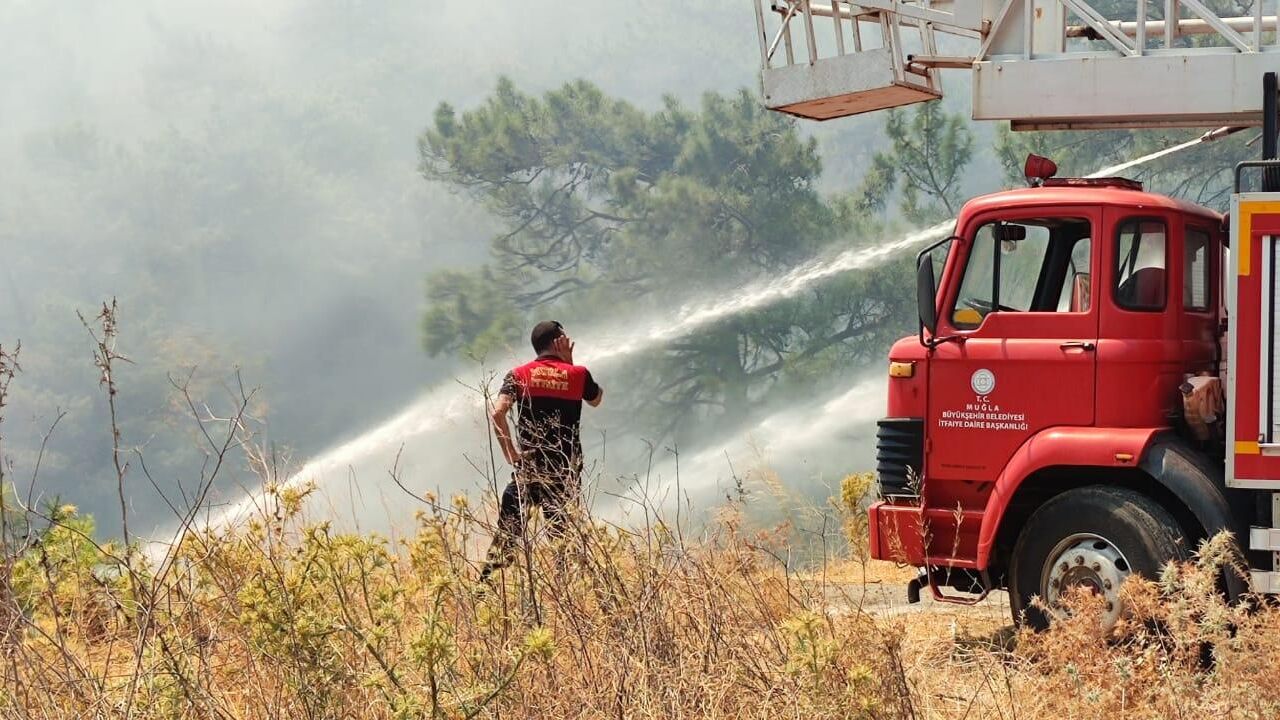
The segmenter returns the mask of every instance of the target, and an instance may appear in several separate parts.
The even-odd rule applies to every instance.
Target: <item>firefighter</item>
[[[510,562],[517,542],[524,535],[529,511],[540,506],[552,534],[562,534],[580,493],[580,476],[583,464],[579,427],[583,401],[594,407],[602,403],[603,391],[586,368],[573,363],[574,343],[558,321],[542,321],[532,329],[530,340],[537,357],[532,361],[515,368],[506,375],[492,412],[493,430],[505,459],[513,468],[512,479],[501,494],[497,529],[480,576],[481,581],[486,581],[492,573]],[[517,437],[513,439],[506,417],[513,406],[517,409]]]

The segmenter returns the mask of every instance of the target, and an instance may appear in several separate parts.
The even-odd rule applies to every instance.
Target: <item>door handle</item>
[[[1071,349],[1080,349],[1087,352],[1096,350],[1095,343],[1088,341],[1067,341],[1060,344],[1059,348],[1064,350]]]

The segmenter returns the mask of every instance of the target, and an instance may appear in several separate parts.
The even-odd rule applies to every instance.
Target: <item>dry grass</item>
[[[175,554],[169,577],[146,608],[136,601],[131,578],[156,576],[145,566],[103,583],[98,576],[105,562],[81,534],[57,531],[20,561],[14,576],[24,623],[8,656],[8,676],[0,707],[6,713],[48,718],[132,714],[137,717],[764,717],[779,713],[845,717],[852,710],[876,717],[909,714],[910,690],[904,686],[894,634],[882,634],[868,615],[832,618],[811,585],[772,567],[775,536],[738,534],[731,520],[693,545],[662,527],[645,536],[583,524],[570,538],[532,550],[491,589],[481,590],[466,551],[482,528],[462,499],[420,514],[416,532],[395,549],[378,537],[343,534],[300,521],[301,493],[283,493],[272,505],[280,509],[235,532],[189,536]],[[151,617],[141,661],[131,668],[143,614]],[[65,507],[60,523],[83,522]]]
[[[377,535],[343,533],[302,514],[308,490],[272,485],[280,474],[254,446],[242,420],[251,395],[242,392],[230,417],[204,420],[181,383],[177,383],[207,442],[210,459],[193,500],[174,513],[190,529],[218,472],[237,451],[264,477],[265,500],[256,516],[240,527],[190,533],[156,562],[128,543],[96,543],[91,521],[69,506],[38,509],[13,486],[0,466],[0,718],[276,719],[457,718],[1280,718],[1280,610],[1226,605],[1214,591],[1227,539],[1215,538],[1191,564],[1171,568],[1159,581],[1126,584],[1130,615],[1113,634],[1102,635],[1089,597],[1076,598],[1072,615],[1041,635],[1013,635],[999,607],[903,606],[898,593],[913,571],[869,561],[864,543],[868,476],[851,476],[834,506],[850,541],[834,561],[824,511],[818,558],[797,571],[793,558],[813,551],[814,535],[797,540],[796,529],[746,530],[737,504],[700,532],[654,520],[640,533],[579,520],[567,537],[523,546],[518,562],[489,587],[477,585],[475,561],[491,527],[462,497],[444,505],[426,497],[414,528],[397,544]],[[113,323],[104,322],[97,340],[99,368],[111,378]],[[17,361],[0,347],[0,410]]]
[[[277,718],[649,717],[653,718],[1200,717],[1276,717],[1280,706],[1280,613],[1227,606],[1211,591],[1221,545],[1209,545],[1199,563],[1173,569],[1158,583],[1130,584],[1132,615],[1115,635],[1102,637],[1084,597],[1072,617],[1045,634],[1010,637],[1000,616],[961,610],[894,615],[861,591],[880,582],[898,586],[910,573],[890,565],[851,560],[794,574],[777,561],[788,541],[783,532],[744,532],[733,512],[694,541],[662,525],[643,535],[584,523],[566,540],[539,542],[487,592],[475,584],[474,547],[487,530],[463,499],[423,511],[411,536],[395,547],[377,536],[339,533],[301,518],[302,492],[275,492],[267,512],[236,531],[189,535],[163,570],[136,559],[133,570],[111,571],[121,553],[104,552],[83,534],[90,528],[71,508],[63,508],[45,539],[17,560],[5,586],[10,588],[0,715],[6,717]]]

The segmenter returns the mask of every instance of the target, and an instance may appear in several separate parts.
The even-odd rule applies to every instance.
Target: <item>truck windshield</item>
[[[975,234],[952,318],[953,325],[958,329],[975,329],[992,312],[1087,312],[1090,307],[1090,276],[1091,230],[1088,220],[1077,218],[1046,218],[1025,220],[992,222],[981,226]]]

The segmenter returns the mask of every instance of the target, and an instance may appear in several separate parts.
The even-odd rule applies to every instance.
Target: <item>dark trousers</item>
[[[514,556],[518,541],[525,536],[530,512],[534,507],[540,507],[548,525],[548,531],[554,538],[564,534],[580,492],[580,477],[576,471],[516,473],[504,489],[500,500],[497,528],[479,578],[484,582],[495,570],[508,566]]]

